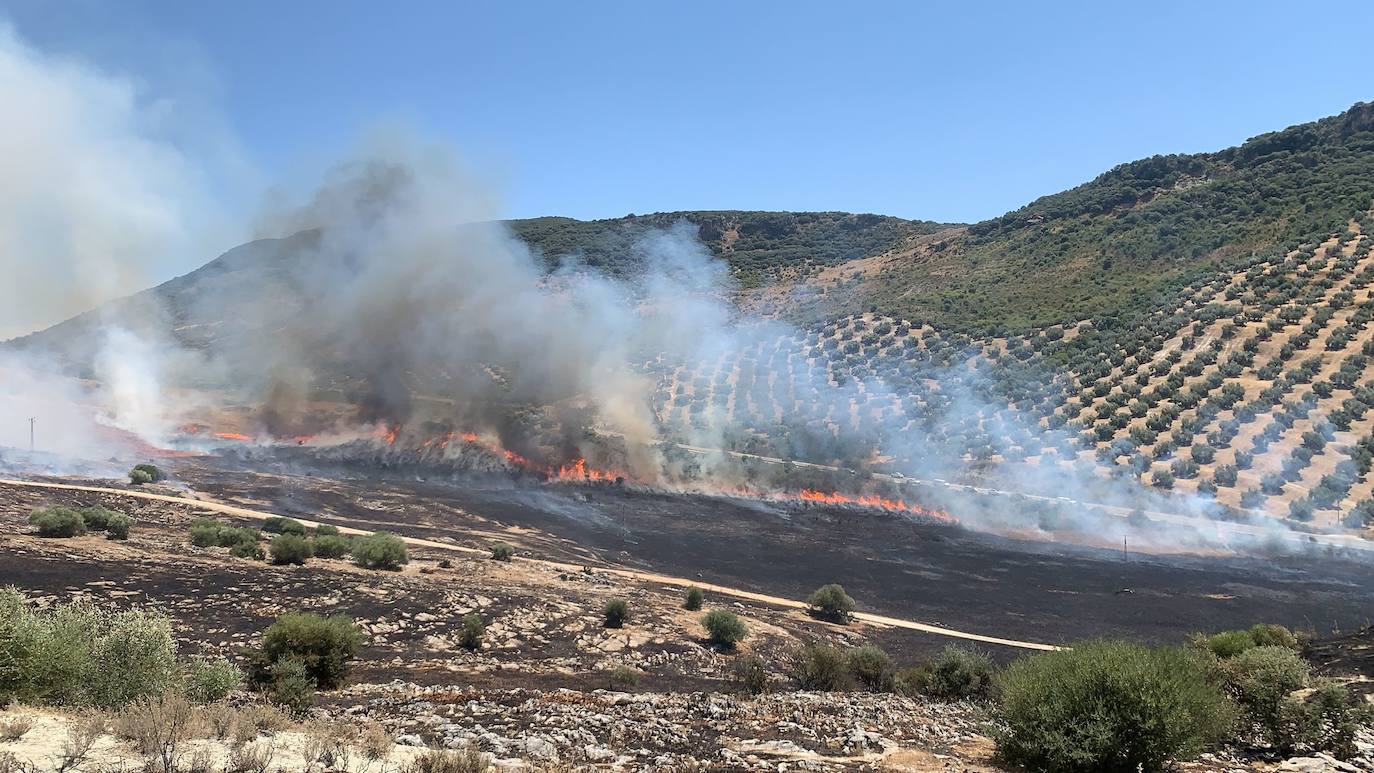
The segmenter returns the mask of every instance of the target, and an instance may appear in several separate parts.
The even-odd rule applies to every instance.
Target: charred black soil
[[[544,557],[623,565],[800,599],[823,583],[841,582],[866,610],[1002,637],[1060,643],[1096,636],[1128,636],[1158,641],[1180,641],[1190,633],[1276,622],[1321,634],[1365,625],[1374,584],[1374,564],[1317,552],[1281,557],[1157,557],[995,537],[951,526],[860,509],[806,506],[649,492],[611,486],[546,485],[489,478],[437,481],[399,475],[350,480],[345,473],[268,475],[234,469],[226,462],[184,464],[178,474],[195,488],[225,501],[248,503],[281,513],[370,524],[410,535],[441,538],[459,524],[542,532]],[[901,649],[943,647],[940,637],[916,636]]]

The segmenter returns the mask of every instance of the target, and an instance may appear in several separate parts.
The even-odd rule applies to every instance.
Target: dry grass
[[[0,722],[0,742],[16,742],[33,729],[34,723],[32,718],[25,716],[16,716]]]
[[[266,773],[272,763],[276,753],[276,741],[274,737],[265,737],[242,745],[231,748],[225,773]]]
[[[179,693],[169,692],[160,696],[145,698],[135,701],[117,714],[114,723],[115,735],[131,742],[147,759],[147,769],[153,773],[175,773],[180,767],[184,743],[196,735],[200,718],[194,707]]]
[[[370,762],[385,760],[390,756],[394,744],[392,738],[380,724],[375,722],[368,722],[358,734],[358,748],[364,758]]]
[[[492,769],[487,757],[470,745],[458,750],[446,750],[430,749],[417,756],[405,769],[405,773],[485,773]]]
[[[94,745],[107,732],[107,721],[104,715],[92,713],[74,719],[68,726],[60,748],[56,768],[57,773],[65,773],[76,769],[85,763]]]

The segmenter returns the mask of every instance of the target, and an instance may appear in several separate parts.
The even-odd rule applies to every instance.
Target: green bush
[[[165,477],[162,471],[157,467],[151,464],[144,463],[137,465],[130,470],[129,477],[131,484],[136,485],[158,482],[162,481]]]
[[[84,600],[61,604],[46,612],[30,609],[21,594],[13,588],[0,589],[0,705],[15,699],[26,703],[115,708],[143,696],[161,694],[172,685],[176,672],[175,644],[169,620],[159,613],[139,609],[117,612],[98,607]]]
[[[809,643],[798,649],[793,655],[789,664],[790,674],[800,689],[814,691],[838,691],[848,689],[851,683],[851,676],[848,660],[844,652],[835,647],[820,643]]]
[[[325,523],[321,523],[314,528],[314,537],[333,536],[339,536],[341,533],[337,526]]]
[[[183,678],[183,692],[189,701],[202,705],[212,703],[225,699],[240,686],[242,679],[241,671],[231,662],[223,658],[197,658],[187,665]]]
[[[894,669],[890,657],[877,645],[868,644],[850,651],[847,656],[850,673],[859,684],[868,690],[876,692],[890,691],[894,685]]]
[[[272,662],[269,666],[263,690],[270,702],[297,716],[304,715],[314,703],[315,686],[305,662],[300,657],[289,657]]]
[[[808,605],[812,614],[823,619],[844,623],[849,621],[855,609],[855,601],[845,593],[843,587],[837,584],[828,584],[817,589],[809,598]]]
[[[322,535],[317,533],[311,541],[314,555],[321,558],[330,559],[340,558],[348,554],[351,549],[351,541],[346,537],[337,534],[333,535],[328,534]]]
[[[255,686],[265,685],[272,680],[271,668],[280,661],[299,658],[312,685],[321,689],[337,688],[346,678],[350,663],[362,642],[362,634],[350,618],[344,615],[321,616],[313,613],[293,612],[282,615],[265,631],[261,648],[249,673],[250,682]]]
[[[765,662],[759,657],[755,655],[748,655],[735,658],[728,668],[725,679],[726,685],[734,691],[752,695],[757,695],[765,693],[771,689],[772,681]]]
[[[683,607],[687,610],[692,611],[696,611],[700,609],[704,600],[704,593],[700,588],[693,586],[686,590]]]
[[[630,612],[628,602],[623,599],[616,598],[607,601],[602,610],[604,628],[620,628],[630,620]]]
[[[480,616],[472,612],[464,617],[462,623],[462,631],[460,637],[460,644],[466,649],[473,651],[480,649],[485,632],[485,626]]]
[[[274,516],[266,519],[263,524],[262,529],[263,531],[274,534],[293,534],[299,536],[304,536],[308,533],[306,527],[298,521],[294,519],[278,516]]]
[[[264,560],[266,555],[262,547],[257,542],[243,542],[234,545],[229,551],[230,555],[236,558],[258,561]]]
[[[397,570],[409,562],[408,550],[404,541],[398,536],[385,532],[376,532],[371,534],[357,537],[352,540],[350,551],[355,564],[364,568],[388,570]]]
[[[311,543],[302,536],[292,533],[282,533],[274,537],[269,544],[268,549],[273,564],[282,565],[302,565],[313,556]]]
[[[1139,770],[1161,770],[1169,760],[1187,760],[1226,735],[1235,712],[1205,659],[1193,651],[1176,648],[1151,648],[1131,642],[1093,641],[1065,650],[1023,657],[1007,668],[1002,677],[998,713],[1003,727],[995,732],[998,751],[1004,761],[1038,771],[1129,773]]]
[[[498,561],[510,561],[514,554],[514,548],[510,545],[503,542],[495,543],[491,548],[491,558]]]
[[[897,687],[905,694],[920,694],[943,700],[979,700],[991,697],[995,675],[995,670],[991,660],[985,653],[956,645],[948,645],[939,655],[915,668],[902,671],[897,678]]]
[[[30,524],[34,526],[40,536],[55,538],[65,538],[83,535],[87,533],[87,526],[81,514],[74,510],[64,507],[53,507],[33,511],[29,518]]]
[[[1272,624],[1256,624],[1249,629],[1219,632],[1205,639],[1205,646],[1219,658],[1225,660],[1236,656],[1250,649],[1260,646],[1279,646],[1294,650],[1299,649],[1300,645],[1296,635],[1284,626]]]
[[[127,540],[129,536],[133,523],[133,519],[126,515],[118,513],[113,513],[106,522],[105,530],[107,534],[107,539],[118,540]]]
[[[618,689],[626,689],[634,687],[638,684],[640,677],[639,672],[634,669],[627,666],[618,666],[610,672],[610,682],[612,687]]]
[[[207,518],[201,518],[194,521],[189,528],[190,541],[194,546],[203,548],[212,547],[232,547],[242,544],[256,544],[261,538],[260,533],[253,529],[242,527],[237,528],[223,522]]]
[[[102,506],[95,505],[81,508],[78,510],[88,530],[93,531],[105,531],[110,518],[119,514]]]
[[[1306,686],[1309,676],[1309,665],[1293,650],[1282,646],[1266,645],[1249,648],[1226,661],[1224,667],[1227,681],[1244,713],[1243,721],[1253,733],[1282,754],[1290,754],[1304,739],[1302,710],[1292,693]]]
[[[732,612],[722,609],[717,609],[707,612],[701,619],[701,623],[707,632],[709,642],[727,649],[732,648],[747,636],[746,626],[740,618]]]

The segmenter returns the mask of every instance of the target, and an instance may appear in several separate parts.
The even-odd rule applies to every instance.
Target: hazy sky
[[[867,211],[949,221],[981,220],[1090,178],[1116,163],[1156,153],[1214,150],[1258,133],[1334,113],[1374,95],[1363,34],[1374,20],[1374,3],[1184,2],[1122,3],[606,2],[484,3],[434,2],[53,2],[0,2],[19,35],[41,50],[74,56],[128,76],[206,121],[219,118],[266,180],[340,152],[364,129],[381,121],[410,123],[450,140],[500,188],[508,214],[603,217],[658,210],[724,208]]]

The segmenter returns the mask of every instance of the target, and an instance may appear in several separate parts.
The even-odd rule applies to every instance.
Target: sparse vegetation
[[[844,590],[842,586],[835,584],[828,584],[816,590],[809,598],[808,605],[812,614],[823,619],[840,623],[848,623],[855,609],[855,602]]]
[[[1098,771],[1130,773],[1138,769],[1161,770],[1169,760],[1188,760],[1228,734],[1235,713],[1212,669],[1196,653],[1176,648],[1153,648],[1128,642],[1098,641],[1076,645],[1073,649],[1024,657],[1011,664],[1002,676],[998,715],[1004,727],[996,732],[997,753],[1006,761],[1037,771]]]
[[[626,624],[630,618],[629,602],[621,598],[614,598],[607,601],[602,609],[603,626],[607,628],[619,628]]]
[[[994,682],[995,670],[991,660],[985,653],[956,645],[949,645],[937,657],[923,663],[917,667],[903,670],[896,675],[896,685],[899,691],[908,694],[920,694],[944,700],[975,700],[991,698]]]
[[[510,561],[514,554],[514,547],[504,542],[498,542],[491,547],[491,558],[498,561]]]
[[[459,644],[466,649],[473,651],[480,649],[485,632],[485,626],[480,616],[474,613],[470,613],[463,618]]]
[[[701,609],[704,599],[704,593],[700,588],[693,586],[686,590],[684,598],[683,608],[690,611],[696,611]]]
[[[351,553],[354,563],[364,568],[394,571],[409,563],[409,555],[405,542],[398,536],[385,532],[375,532],[368,535],[356,537],[351,541]]]
[[[706,613],[701,619],[701,623],[707,632],[709,641],[713,644],[727,649],[732,648],[747,636],[747,630],[745,624],[732,612],[722,609],[715,609]]]
[[[351,619],[343,615],[324,617],[311,613],[293,612],[282,615],[264,633],[261,648],[252,653],[248,678],[251,686],[261,689],[276,682],[283,672],[294,676],[295,666],[278,666],[280,661],[297,660],[311,686],[321,689],[338,688],[346,678],[350,664],[362,642],[362,635]]]

